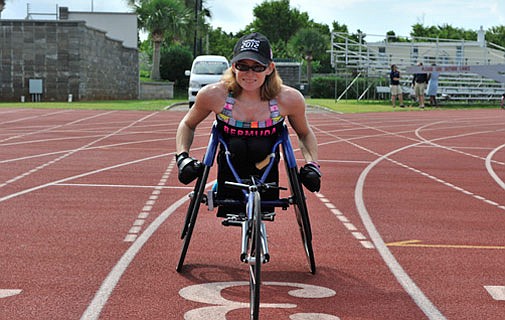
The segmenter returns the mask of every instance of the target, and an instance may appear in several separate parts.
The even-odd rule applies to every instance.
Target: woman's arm
[[[224,106],[224,103],[226,95],[226,91],[220,82],[216,84],[209,85],[201,89],[198,93],[194,104],[192,108],[190,108],[188,112],[181,121],[178,127],[176,135],[176,153],[180,154],[184,152],[189,152],[193,141],[195,130],[199,123],[206,119],[211,112],[219,113],[220,112],[219,108]]]
[[[285,87],[282,91],[279,98],[279,106],[283,115],[287,116],[288,120],[298,137],[300,149],[306,162],[317,162],[318,158],[318,149],[316,137],[309,124],[306,115],[306,105],[305,100],[301,93],[293,88]]]

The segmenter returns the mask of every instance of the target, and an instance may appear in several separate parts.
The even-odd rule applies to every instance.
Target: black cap
[[[234,48],[234,54],[233,58],[231,62],[234,63],[240,60],[246,59],[250,59],[255,61],[263,65],[268,65],[272,61],[273,57],[271,48],[268,39],[263,35],[259,33],[251,33],[240,38]]]

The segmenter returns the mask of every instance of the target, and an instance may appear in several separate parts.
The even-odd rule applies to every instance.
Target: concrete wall
[[[25,96],[26,100],[30,100],[29,79],[43,79],[43,92],[41,96],[41,101],[67,101],[69,93],[73,95],[73,100],[137,99],[139,95],[138,58],[138,50],[124,47],[121,41],[113,40],[107,37],[104,32],[86,26],[84,21],[11,20],[0,20],[0,101],[19,101],[21,96]]]
[[[161,82],[142,82],[140,85],[140,100],[159,99],[173,99],[174,95],[174,88],[173,83]]]

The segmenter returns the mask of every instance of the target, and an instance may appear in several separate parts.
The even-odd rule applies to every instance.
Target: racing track
[[[307,195],[314,237],[313,241],[318,273],[310,275],[292,211],[278,211],[275,222],[267,224],[272,261],[263,266],[262,319],[324,320],[353,319],[501,319],[505,313],[504,240],[505,216],[505,112],[498,110],[436,111],[343,115],[319,111],[309,113],[309,119],[318,138],[324,180],[321,193]],[[2,108],[0,117],[0,319],[246,319],[248,311],[247,267],[239,261],[239,229],[222,227],[215,214],[202,207],[182,274],[175,271],[181,243],[179,236],[191,186],[179,185],[173,156],[175,131],[184,111],[147,112],[22,109]],[[206,146],[212,118],[208,120],[197,130],[192,155],[201,157]]]

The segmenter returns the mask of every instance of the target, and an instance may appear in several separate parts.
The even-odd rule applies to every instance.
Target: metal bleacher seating
[[[351,70],[360,77],[366,77],[374,83],[375,96],[379,99],[390,99],[389,78],[390,67],[393,63],[397,65],[402,75],[401,83],[404,93],[407,97],[414,92],[411,85],[413,75],[406,72],[407,68],[421,62],[427,67],[436,62],[436,66],[453,65],[490,65],[505,64],[505,48],[484,41],[481,35],[477,41],[423,38],[410,39],[410,42],[402,42],[388,41],[388,36],[376,36],[381,40],[374,42],[368,40],[375,35],[360,35],[360,40],[354,41],[349,35],[341,33],[332,33],[332,64],[341,68]],[[440,100],[471,103],[479,101],[486,102],[498,102],[505,92],[505,84],[470,72],[440,72],[437,95]],[[366,37],[366,41],[362,40]]]

